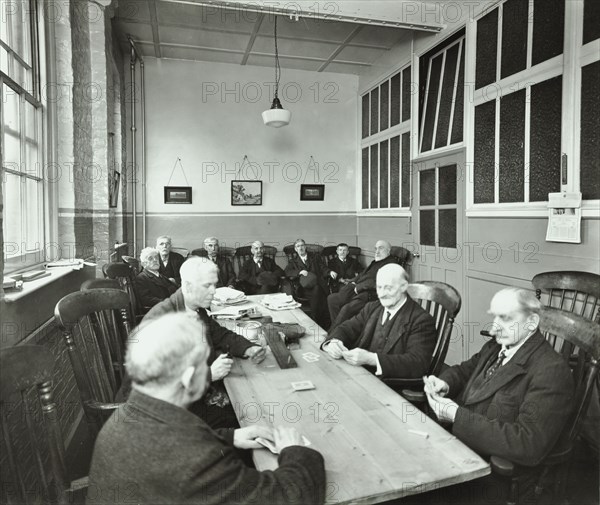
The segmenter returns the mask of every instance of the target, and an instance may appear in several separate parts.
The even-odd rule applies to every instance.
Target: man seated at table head
[[[204,241],[204,248],[207,252],[207,255],[210,260],[218,266],[218,280],[217,287],[227,287],[234,288],[236,280],[236,278],[233,266],[227,257],[219,255],[219,240],[215,237],[207,237]]]
[[[140,262],[143,268],[142,272],[137,275],[134,282],[134,288],[139,302],[142,307],[147,310],[171,295],[177,290],[177,285],[159,272],[160,266],[159,252],[155,248],[147,247],[140,252]]]
[[[479,352],[469,359],[442,372],[439,377],[431,376],[425,378],[425,391],[430,405],[440,420],[452,423],[452,433],[479,454],[500,456],[520,465],[537,466],[555,445],[572,408],[573,384],[570,369],[564,360],[550,345],[539,330],[541,303],[531,292],[516,288],[505,288],[495,294],[491,301],[489,312],[494,319],[490,334],[496,338],[486,343]]]
[[[206,341],[196,337],[204,331],[203,322],[184,313],[167,315],[143,324],[130,336],[125,365],[132,382],[132,391],[127,401],[105,423],[96,440],[89,477],[88,504],[95,503],[179,504],[254,503],[324,503],[325,475],[323,457],[316,451],[302,446],[301,436],[293,427],[269,427],[257,424],[238,429],[213,430],[202,420],[187,410],[189,406],[200,399],[210,385],[210,369],[207,360],[212,350]],[[277,470],[261,472],[244,464],[236,450],[261,449],[257,436],[272,440],[280,451]]]
[[[160,267],[158,271],[180,287],[181,282],[180,273],[181,266],[186,259],[180,254],[171,250],[172,244],[171,237],[164,235],[158,237],[156,240],[156,248],[160,254]]]
[[[369,302],[376,300],[376,277],[379,270],[384,266],[390,264],[397,263],[397,259],[391,255],[391,244],[385,240],[378,240],[375,245],[374,259],[365,270],[354,280],[349,282],[339,290],[339,292],[330,294],[327,299],[330,316],[332,322],[331,329],[355,315]]]
[[[264,242],[257,240],[251,244],[251,252],[253,257],[245,262],[241,268],[238,277],[241,287],[247,295],[273,293],[278,291],[281,278],[285,275],[283,270],[271,258],[264,256]]]
[[[343,286],[356,279],[358,275],[362,270],[362,267],[356,259],[349,256],[349,246],[345,243],[341,243],[337,245],[336,252],[336,257],[332,258],[328,263],[328,267],[331,269],[330,275],[332,278],[331,284],[333,292],[337,292]]]
[[[350,364],[359,366],[363,365],[374,371],[376,375],[385,378],[416,378],[422,376],[429,367],[436,341],[435,323],[431,315],[422,308],[407,295],[408,275],[400,265],[391,264],[383,267],[377,273],[377,293],[379,301],[367,303],[357,315],[334,328],[322,345],[322,349],[335,359],[342,358]]]
[[[213,386],[206,397],[192,406],[191,410],[201,416],[212,426],[232,426],[237,422],[221,380],[228,375],[233,364],[231,357],[248,358],[257,363],[261,362],[265,356],[265,349],[250,342],[243,337],[220,325],[208,315],[206,309],[209,309],[215,293],[218,280],[217,266],[207,258],[193,256],[184,262],[181,269],[182,286],[170,297],[153,307],[144,318],[144,322],[170,313],[179,312],[187,313],[204,322],[207,330],[205,334],[198,335],[198,339],[205,339],[210,347],[208,361],[211,371]]]
[[[325,265],[321,255],[313,252],[308,251],[304,239],[300,239],[295,240],[294,247],[297,255],[290,259],[285,269],[285,275],[293,282],[298,282],[300,288],[299,291],[300,296],[305,296],[309,301],[312,317],[322,328],[327,329],[329,326],[329,315],[327,310],[326,299],[328,290],[327,279],[330,275],[330,269]]]

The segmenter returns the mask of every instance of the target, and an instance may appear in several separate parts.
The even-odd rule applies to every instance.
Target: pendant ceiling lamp
[[[270,109],[263,112],[262,117],[265,125],[277,128],[288,125],[291,119],[291,112],[283,108],[278,97],[278,91],[281,72],[278,53],[277,32],[277,17],[275,17],[274,22],[275,57],[275,89],[274,98]]]

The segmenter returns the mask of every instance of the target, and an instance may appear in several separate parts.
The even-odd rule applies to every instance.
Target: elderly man
[[[300,286],[300,296],[304,296],[308,298],[312,314],[312,318],[316,321],[318,325],[325,329],[329,327],[329,316],[326,303],[326,294],[328,290],[327,279],[330,275],[330,269],[326,267],[320,254],[313,253],[307,251],[306,244],[303,239],[297,239],[294,244],[297,255],[291,259],[285,269],[285,275],[293,282],[298,282]]]
[[[140,254],[140,262],[143,268],[142,272],[137,275],[134,284],[134,288],[139,302],[142,307],[147,310],[171,295],[177,290],[176,284],[160,273],[160,266],[159,251],[153,248],[148,247],[143,249]]]
[[[538,329],[541,304],[533,294],[523,289],[506,288],[495,294],[491,301],[489,313],[493,316],[493,326],[490,332],[496,339],[485,344],[479,353],[461,364],[449,368],[436,377],[425,378],[425,390],[430,406],[440,419],[452,423],[452,434],[481,455],[497,455],[523,466],[532,467],[541,463],[555,445],[572,409],[573,383],[569,368],[562,357],[556,353]]]
[[[331,271],[330,275],[332,278],[331,285],[334,292],[338,292],[341,286],[345,285],[352,281],[356,280],[358,274],[362,271],[362,267],[357,260],[349,256],[349,246],[345,243],[341,243],[337,245],[336,252],[336,257],[332,258],[328,263],[328,266]]]
[[[252,242],[251,249],[253,257],[245,262],[242,266],[238,276],[238,279],[244,292],[248,295],[272,293],[278,291],[280,280],[285,274],[283,270],[271,259],[264,256],[264,243],[259,240]]]
[[[397,262],[396,258],[390,255],[391,251],[391,247],[390,243],[384,240],[378,240],[375,245],[375,257],[366,270],[353,281],[347,283],[338,293],[334,293],[328,296],[327,300],[330,316],[332,323],[331,328],[334,328],[342,322],[347,320],[358,313],[368,302],[376,299],[376,276],[380,268],[386,265]]]
[[[218,282],[216,287],[226,287],[235,288],[236,276],[232,265],[228,258],[218,255],[219,247],[219,243],[217,237],[207,237],[204,241],[204,248],[207,252],[207,257],[218,266]]]
[[[88,503],[97,501],[104,503],[171,504],[265,503],[324,503],[325,475],[323,458],[317,451],[302,446],[301,436],[294,428],[253,425],[241,429],[213,431],[206,423],[186,410],[204,394],[210,383],[210,369],[206,361],[212,350],[206,340],[197,338],[207,330],[201,321],[182,313],[168,315],[143,325],[130,337],[125,366],[133,382],[133,389],[126,404],[122,405],[104,425],[96,441],[91,465]],[[262,446],[254,440],[259,437],[272,440],[280,451],[277,470],[261,472],[245,465],[236,450],[258,449]]]
[[[221,380],[230,373],[233,362],[231,357],[249,358],[258,363],[265,358],[265,349],[256,346],[241,336],[221,326],[209,316],[206,311],[212,302],[218,281],[218,273],[217,266],[206,258],[194,256],[188,259],[181,267],[182,286],[170,297],[152,308],[145,317],[144,322],[172,312],[185,312],[203,321],[207,328],[207,334],[197,338],[206,338],[210,348],[208,360],[211,370],[213,384],[211,389],[204,399],[193,404],[190,410],[204,418],[208,424],[215,427],[236,426],[237,421]]]
[[[432,316],[423,309],[407,295],[408,277],[402,266],[392,264],[382,267],[377,274],[376,287],[379,301],[369,303],[354,317],[342,323],[332,330],[322,347],[334,359],[342,358],[352,365],[365,366],[382,378],[418,378],[426,372],[431,360],[436,340],[435,324]]]
[[[156,248],[160,254],[160,266],[159,270],[161,274],[168,278],[179,286],[181,285],[180,270],[181,266],[186,259],[178,253],[171,251],[172,243],[171,237],[165,235],[157,238],[156,243]]]

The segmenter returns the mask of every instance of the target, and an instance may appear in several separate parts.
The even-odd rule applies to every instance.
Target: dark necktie
[[[390,312],[386,310],[384,313],[384,318],[382,324],[382,326],[384,326],[389,322],[390,318]]]
[[[487,380],[492,377],[495,373],[500,367],[501,366],[506,354],[506,350],[502,349],[497,358],[489,367],[486,371],[485,374],[485,379]]]

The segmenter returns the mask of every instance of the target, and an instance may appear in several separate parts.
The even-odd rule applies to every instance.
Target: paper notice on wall
[[[581,243],[581,202],[582,198],[581,193],[550,193],[548,204],[548,225],[546,239],[548,241],[558,242]]]

